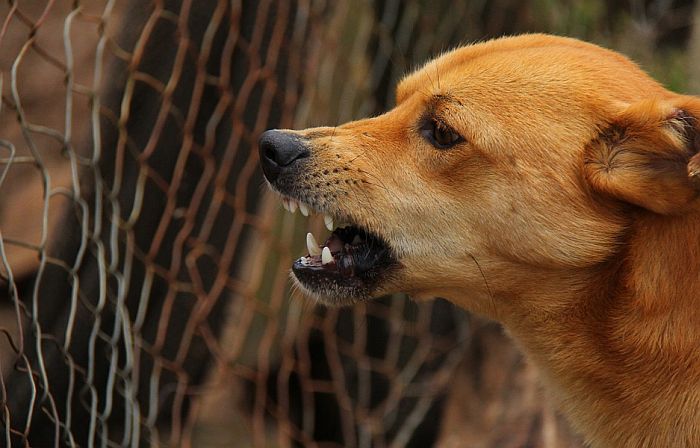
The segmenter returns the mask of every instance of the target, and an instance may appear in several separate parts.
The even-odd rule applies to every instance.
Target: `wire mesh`
[[[444,433],[462,424],[449,396],[473,400],[471,420],[489,429],[478,446],[579,446],[536,388],[535,374],[495,327],[473,319],[442,300],[417,304],[399,295],[348,309],[320,309],[290,291],[287,270],[301,250],[306,229],[321,233],[322,223],[285,214],[265,191],[257,163],[256,140],[264,129],[332,124],[381,112],[391,104],[395,81],[419,62],[458,43],[503,33],[550,27],[570,19],[533,14],[541,2],[476,2],[374,0],[329,2],[322,0],[84,0],[7,1],[0,6],[0,270],[6,289],[0,305],[0,386],[2,405],[2,443],[8,446],[426,446],[442,439],[444,446],[464,446]],[[514,383],[508,398],[475,397],[484,393],[455,388],[458,377],[480,385],[483,376],[502,371],[496,384]],[[519,402],[517,416],[478,407],[486,402]],[[498,349],[495,359],[481,352],[487,347]]]

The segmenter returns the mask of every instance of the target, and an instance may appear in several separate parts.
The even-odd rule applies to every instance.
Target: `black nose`
[[[259,140],[259,152],[260,160],[263,172],[270,182],[275,181],[281,172],[286,168],[290,167],[298,160],[305,158],[309,156],[309,150],[304,140],[293,134],[278,130],[270,130],[263,133]]]

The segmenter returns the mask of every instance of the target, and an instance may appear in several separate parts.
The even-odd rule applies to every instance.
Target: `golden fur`
[[[320,211],[345,217],[385,238],[401,264],[373,294],[405,291],[415,297],[445,297],[464,308],[500,321],[540,369],[545,382],[576,429],[595,447],[700,447],[700,211],[695,176],[700,164],[694,157],[699,148],[700,100],[669,92],[620,54],[572,39],[542,35],[529,35],[498,39],[449,51],[403,79],[397,89],[397,107],[383,115],[335,127],[293,131],[308,141],[312,156],[306,168],[311,178],[298,180],[307,201]],[[417,122],[426,115],[436,116],[465,139],[449,149],[436,149],[420,134]]]

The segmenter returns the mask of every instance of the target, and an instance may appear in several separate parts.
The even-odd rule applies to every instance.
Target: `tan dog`
[[[404,79],[397,88],[397,106],[384,115],[335,127],[293,131],[269,131],[261,137],[260,156],[266,177],[289,209],[324,212],[329,229],[342,220],[352,225],[334,231],[322,248],[309,236],[309,255],[296,261],[292,270],[300,287],[323,302],[342,305],[401,290],[418,297],[442,296],[465,308],[502,322],[539,368],[547,384],[574,425],[594,447],[700,447],[700,204],[695,179],[698,166],[700,100],[667,91],[623,56],[577,40],[541,35],[529,35],[495,40],[448,52]]]

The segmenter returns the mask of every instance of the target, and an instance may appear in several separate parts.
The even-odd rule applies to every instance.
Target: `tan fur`
[[[576,429],[595,447],[700,447],[700,221],[695,176],[700,160],[696,160],[700,100],[667,91],[626,58],[614,52],[572,39],[540,35],[528,35],[491,41],[450,51],[405,78],[397,88],[397,107],[381,116],[330,128],[317,128],[297,132],[308,139],[313,153],[306,178],[299,181],[316,209],[347,218],[381,235],[395,251],[401,265],[375,293],[405,291],[416,297],[443,296],[467,309],[501,321],[535,363]],[[431,146],[417,129],[419,119],[427,113],[437,114],[466,140],[444,151]]]

